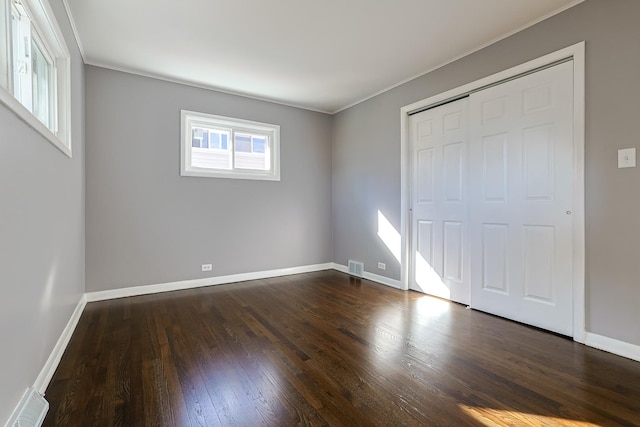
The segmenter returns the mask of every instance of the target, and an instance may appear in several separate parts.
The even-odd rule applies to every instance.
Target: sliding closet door
[[[411,172],[411,257],[410,288],[416,290],[463,303],[469,303],[469,270],[467,208],[468,201],[467,182],[467,98],[410,116]]]
[[[573,252],[572,241],[573,118],[572,65],[571,61],[471,94],[469,101],[469,196],[471,269],[471,307],[567,335],[573,334],[572,265]]]

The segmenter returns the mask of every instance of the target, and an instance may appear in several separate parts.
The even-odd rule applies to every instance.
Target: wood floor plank
[[[291,425],[364,426],[627,426],[640,425],[640,363],[580,345],[568,339],[415,292],[404,292],[332,271],[328,271],[92,303],[88,303],[46,394],[50,407],[45,426],[279,426]]]

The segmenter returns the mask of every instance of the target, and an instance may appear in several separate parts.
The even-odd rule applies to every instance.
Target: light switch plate
[[[618,149],[618,168],[636,167],[636,148],[629,148],[625,149]]]

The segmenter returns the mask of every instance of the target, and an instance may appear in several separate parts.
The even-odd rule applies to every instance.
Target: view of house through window
[[[206,176],[251,179],[262,179],[279,180],[279,126],[268,124],[201,113],[182,111],[182,175],[191,176]]]

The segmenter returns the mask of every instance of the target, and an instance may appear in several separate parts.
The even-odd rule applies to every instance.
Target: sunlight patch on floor
[[[589,422],[565,419],[556,417],[533,414],[529,414],[511,410],[498,409],[481,407],[474,407],[461,404],[457,404],[459,408],[470,417],[486,426],[521,425],[547,426],[600,427],[600,425]]]
[[[426,316],[432,318],[437,318],[444,314],[448,312],[450,308],[450,303],[446,301],[429,296],[425,296],[420,298],[416,301],[416,305],[418,309],[421,316]]]

